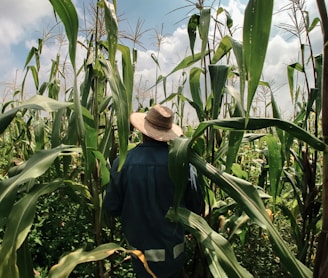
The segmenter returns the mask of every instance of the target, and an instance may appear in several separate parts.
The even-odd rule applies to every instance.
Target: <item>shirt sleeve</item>
[[[106,192],[103,204],[106,213],[113,216],[120,216],[122,212],[122,207],[124,195],[124,188],[122,184],[121,183],[121,172],[117,172],[118,164],[119,159],[117,158],[114,162],[110,172],[110,181],[106,188]]]

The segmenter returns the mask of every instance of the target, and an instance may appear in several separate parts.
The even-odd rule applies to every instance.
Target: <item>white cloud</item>
[[[42,19],[46,16],[51,15],[52,8],[51,7],[50,2],[46,1],[34,0],[27,0],[23,1],[15,0],[2,0],[0,4],[0,46],[7,46],[13,44],[17,44],[37,30],[41,32],[39,23],[40,24]]]
[[[36,36],[37,32],[41,32],[43,27],[46,23],[45,19],[48,15],[52,15],[52,9],[49,1],[31,0],[20,1],[18,0],[1,0],[0,5],[0,49],[1,47],[0,56],[1,63],[0,70],[0,82],[8,82],[10,83],[21,82],[21,76],[20,74],[29,50],[25,46],[25,40]],[[11,84],[11,86],[15,86],[18,84]]]
[[[22,67],[29,49],[33,46],[37,46],[37,31],[41,33],[53,16],[51,5],[48,1],[38,0],[27,0],[22,2],[17,0],[5,0],[0,2],[0,46],[2,50],[0,54],[1,63],[0,68],[0,81],[12,82],[15,78],[18,68],[21,75]],[[290,18],[287,12],[280,12],[273,15],[271,38],[268,49],[263,75],[266,81],[274,81],[275,87],[283,86],[276,93],[280,106],[284,109],[284,102],[290,101],[287,83],[286,65],[298,60],[298,50],[297,39],[288,39],[288,34],[280,28],[278,24],[290,22]],[[166,75],[184,58],[190,55],[189,40],[185,24],[181,25],[171,34],[165,36],[160,48],[159,61],[160,67],[157,71],[157,74]],[[144,93],[148,96],[154,94],[154,88],[148,92],[144,91],[156,82],[156,64],[151,58],[151,54],[157,54],[156,50],[139,50],[135,79],[135,90]],[[234,24],[234,38],[241,40],[242,36],[243,15],[245,7],[244,0],[229,1],[224,8],[229,12]],[[48,77],[52,60],[59,51],[62,59],[67,55],[67,45],[59,48],[58,44],[47,43],[43,48],[42,65],[44,71],[41,76],[45,81]],[[322,52],[322,39],[320,27],[310,33],[315,55]],[[167,87],[169,92],[174,92],[181,81],[181,73],[177,73],[168,80]],[[312,20],[316,15],[316,7],[315,0],[310,0],[306,2]],[[279,10],[291,1],[275,1],[275,11]],[[78,51],[78,65],[82,63],[85,53]],[[24,50],[19,50],[18,45],[23,46]],[[24,55],[13,51],[23,51]],[[160,86],[161,95],[163,90]]]
[[[283,115],[288,109],[289,111],[291,102],[287,78],[287,65],[294,63],[299,60],[299,41],[294,37],[287,39],[289,36],[284,30],[277,27],[282,23],[291,23],[287,11],[274,14],[272,22],[272,36],[269,42],[265,63],[263,70],[263,75],[264,81],[270,82],[275,93],[276,99]],[[186,26],[181,26],[170,36],[166,37],[162,45],[159,60],[161,66],[160,73],[164,75],[170,72],[182,59],[190,54],[189,45],[189,41],[187,33]],[[155,64],[150,57],[151,51],[144,52],[140,51],[136,76],[136,80],[140,80],[140,76],[142,76],[142,80],[147,82],[150,85],[155,83]],[[224,7],[230,14],[234,21],[234,38],[242,40],[242,34],[243,16],[245,5],[239,1],[229,1],[229,5]],[[311,40],[315,53],[320,53],[322,41],[320,27],[311,32]],[[168,87],[173,93],[177,88],[181,75],[178,73],[171,77],[175,84],[174,88]],[[275,11],[279,11],[291,1],[275,1]],[[307,3],[310,10],[315,11],[315,2],[312,0]],[[224,20],[223,14],[219,19]],[[159,90],[163,90],[160,86]]]

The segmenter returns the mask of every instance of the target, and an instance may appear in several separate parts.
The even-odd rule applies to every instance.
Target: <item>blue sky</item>
[[[197,11],[195,7],[196,0],[192,1],[182,0],[167,0],[163,1],[159,0],[117,0],[118,10],[118,14],[121,15],[129,21],[133,21],[139,18],[143,19],[147,26],[157,27],[161,27],[162,22],[163,23],[168,32],[172,32],[179,25],[175,24],[182,19],[185,24],[187,22],[189,13],[196,13]],[[223,5],[227,5],[228,0],[220,1],[205,1],[204,6],[214,3]],[[246,0],[243,0],[239,3],[246,3]]]
[[[163,23],[165,28],[168,32],[172,32],[176,27],[175,23],[181,19],[185,16],[186,9],[179,9],[177,8],[182,7],[189,3],[185,1],[167,0],[164,5],[160,3],[160,1],[147,0],[143,0],[137,1],[130,0],[126,1],[118,1],[118,14],[123,18],[128,21],[132,24],[139,18],[143,20],[146,26],[151,26],[157,28],[161,28]]]
[[[133,30],[139,18],[143,23],[143,30],[150,29],[143,35],[142,40],[147,49],[138,48],[139,52],[138,62],[135,80],[142,80],[143,84],[153,84],[155,79],[154,71],[155,65],[150,56],[156,51],[155,30],[160,31],[163,23],[163,34],[165,38],[161,47],[161,54],[160,58],[161,68],[160,74],[167,74],[183,58],[188,54],[188,41],[186,25],[191,14],[196,12],[191,5],[194,1],[189,2],[185,0],[117,0],[118,12],[120,19],[120,30],[127,30],[129,25]],[[47,0],[0,0],[0,97],[10,99],[13,91],[19,87],[22,81],[24,72],[23,67],[28,53],[32,46],[37,47],[37,39],[43,36],[54,24],[54,18],[51,3]],[[286,75],[286,66],[298,60],[298,39],[291,37],[277,25],[291,21],[287,11],[274,14],[273,18],[271,36],[267,53],[263,76],[266,81],[271,80],[280,90],[276,92],[278,101],[284,111],[284,103],[290,103]],[[228,11],[233,19],[236,30],[235,37],[241,40],[241,29],[243,22],[243,13],[248,0],[235,0],[209,1],[205,0],[205,5],[222,6]],[[58,52],[65,58],[65,46],[60,46],[53,38],[48,40],[43,49],[42,60],[43,77],[46,81],[49,74],[49,67],[52,60]],[[310,34],[315,54],[321,53],[322,42],[320,26]],[[317,16],[315,0],[306,0],[307,9],[311,18]],[[73,0],[82,16],[84,2],[85,7],[89,7],[89,3],[96,3],[96,0]],[[291,1],[288,0],[275,0],[275,12],[279,10]],[[178,83],[181,76],[177,75],[172,82]],[[33,95],[36,91],[31,87],[28,93]],[[137,92],[143,85],[139,85],[135,88]],[[79,62],[83,61],[82,53]],[[60,27],[56,27],[54,31],[58,31]],[[187,5],[191,6],[178,9]]]

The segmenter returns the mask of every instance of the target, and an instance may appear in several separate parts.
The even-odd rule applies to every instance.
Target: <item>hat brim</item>
[[[173,123],[171,129],[160,130],[155,128],[151,125],[145,120],[146,114],[146,113],[135,112],[130,115],[130,121],[132,125],[142,133],[147,136],[155,140],[160,141],[167,142],[176,138],[182,135],[183,135],[183,130],[178,125],[174,124]]]

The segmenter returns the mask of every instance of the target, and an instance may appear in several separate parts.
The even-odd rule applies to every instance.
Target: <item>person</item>
[[[118,171],[119,158],[115,159],[112,166],[110,182],[106,189],[104,204],[105,211],[112,216],[120,216],[124,235],[130,248],[142,251],[152,272],[159,278],[178,278],[182,277],[185,256],[184,247],[185,230],[181,224],[169,221],[165,216],[169,209],[173,205],[174,191],[174,186],[168,172],[168,146],[167,142],[183,135],[182,129],[177,125],[173,123],[174,113],[167,107],[157,104],[146,113],[135,112],[130,115],[130,123],[143,134],[143,142],[128,152],[126,159],[121,170]],[[202,193],[193,176],[189,178],[185,196],[181,202],[181,206],[185,206],[195,212],[200,214],[202,207]],[[133,268],[138,278],[151,277],[139,259],[133,256],[132,261]],[[195,169],[191,168],[191,174],[195,174]]]

